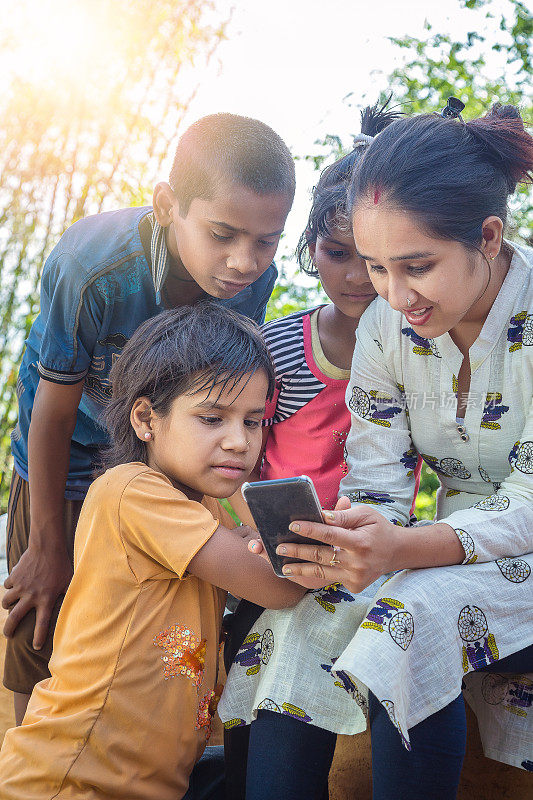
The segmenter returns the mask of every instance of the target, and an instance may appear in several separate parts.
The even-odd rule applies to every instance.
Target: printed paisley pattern
[[[527,562],[519,558],[502,558],[495,561],[503,576],[512,583],[521,583],[528,579],[531,573],[531,568]]]
[[[533,345],[533,314],[528,314],[527,311],[522,311],[510,318],[510,326],[507,332],[507,339],[509,342],[509,352],[514,352],[521,349],[523,345],[528,346]]]
[[[356,702],[367,718],[368,716],[368,700],[358,689],[357,685],[344,670],[340,670],[334,673],[337,678],[334,683],[334,685],[345,690]],[[331,674],[332,669],[339,657],[333,657],[330,664],[321,664],[322,669]]]
[[[487,511],[504,511],[509,507],[510,501],[508,497],[496,493],[480,501],[473,506],[474,508]]]
[[[313,592],[316,602],[325,610],[330,613],[335,613],[336,609],[335,606],[344,601],[347,602],[353,602],[354,598],[352,594],[345,589],[341,584],[335,583]]]
[[[402,334],[406,336],[412,340],[413,344],[412,352],[418,355],[428,356],[432,355],[437,358],[441,357],[437,347],[433,339],[429,339],[422,337],[415,332],[411,327],[401,329]]]
[[[502,402],[502,394],[498,392],[492,392],[487,394],[481,423],[481,427],[489,429],[498,430],[502,428],[498,421],[501,417],[501,416],[509,411],[509,406],[503,405]]]
[[[509,459],[508,459],[512,469],[516,468],[516,469],[525,474],[533,474],[533,441],[526,441],[522,443],[516,442],[509,455]]]
[[[234,663],[238,664],[243,667],[247,667],[246,672],[247,675],[253,675],[258,672],[262,664],[266,665],[270,659],[274,650],[274,635],[271,629],[267,629],[262,635],[257,632],[251,632],[245,639],[235,656]]]
[[[387,629],[391,637],[396,644],[404,650],[408,648],[411,643],[414,633],[414,622],[412,614],[404,610],[404,604],[395,599],[389,598],[380,598],[366,616],[366,620],[362,623],[361,628],[370,628],[380,633]]]
[[[460,637],[465,643],[463,647],[463,669],[465,673],[470,669],[478,670],[498,660],[499,654],[495,639],[492,633],[489,633],[487,620],[483,611],[476,606],[467,605],[461,610],[458,620],[458,628]]]
[[[410,478],[414,473],[414,471],[417,465],[418,459],[418,454],[415,448],[411,448],[404,452],[400,461],[403,465],[407,471],[407,474]]]
[[[471,473],[460,460],[453,458],[444,458],[439,460],[437,457],[422,453],[421,455],[424,461],[436,472],[445,476],[466,480],[471,478]]]
[[[402,407],[394,404],[395,402],[393,398],[376,390],[371,390],[367,393],[358,387],[354,387],[352,391],[352,395],[349,402],[350,409],[357,415],[377,425],[391,428],[391,419],[402,412]]]
[[[465,564],[471,564],[477,562],[477,555],[475,555],[475,546],[472,537],[465,531],[461,529],[455,529],[455,532],[461,543],[465,552],[465,558],[462,563]]]
[[[393,503],[393,501],[389,493],[379,492],[358,491],[349,493],[348,497],[352,503],[363,503],[377,505],[381,505]]]

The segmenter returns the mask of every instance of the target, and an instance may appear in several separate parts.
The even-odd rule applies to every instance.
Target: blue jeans
[[[409,730],[412,751],[406,750],[384,707],[371,693],[369,700],[372,744],[373,786],[373,800],[455,800],[466,746],[466,717],[462,694],[444,708]],[[336,734],[273,712],[259,710],[257,720],[251,724],[246,791],[246,800],[320,800],[326,784],[335,746]],[[501,673],[529,672],[533,670],[533,646],[498,661],[482,670]]]
[[[222,746],[213,746],[206,748],[201,758],[195,766],[189,780],[189,786],[188,790],[182,800],[224,800],[225,795],[224,782],[224,754]]]

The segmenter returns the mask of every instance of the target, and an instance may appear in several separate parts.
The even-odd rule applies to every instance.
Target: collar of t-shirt
[[[318,318],[322,306],[313,311],[310,316],[312,353],[316,364],[326,377],[337,380],[347,380],[350,376],[350,370],[343,369],[333,364],[326,356],[321,345],[318,329]]]
[[[139,233],[144,252],[147,260],[150,265],[152,277],[156,294],[156,303],[160,305],[161,299],[161,290],[168,274],[169,266],[168,262],[169,258],[164,229],[157,221],[153,212],[151,212],[143,217],[139,225]]]

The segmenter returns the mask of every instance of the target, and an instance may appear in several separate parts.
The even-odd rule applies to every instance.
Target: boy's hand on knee
[[[67,551],[59,548],[45,550],[35,547],[29,546],[4,582],[7,591],[2,601],[3,608],[11,608],[4,626],[4,635],[8,637],[12,636],[21,620],[33,607],[36,611],[36,620],[33,641],[33,649],[40,650],[45,642],[53,609],[58,596],[66,592],[73,573],[72,566]]]

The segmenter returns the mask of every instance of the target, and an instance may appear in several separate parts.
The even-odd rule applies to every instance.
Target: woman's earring
[[[407,307],[410,308],[412,304],[412,300],[411,302],[410,298],[406,298]]]
[[[152,433],[147,431],[148,432],[145,432],[144,437],[147,441],[148,440],[152,438]]]
[[[489,258],[492,262],[496,257],[496,254],[490,254],[489,257]]]

